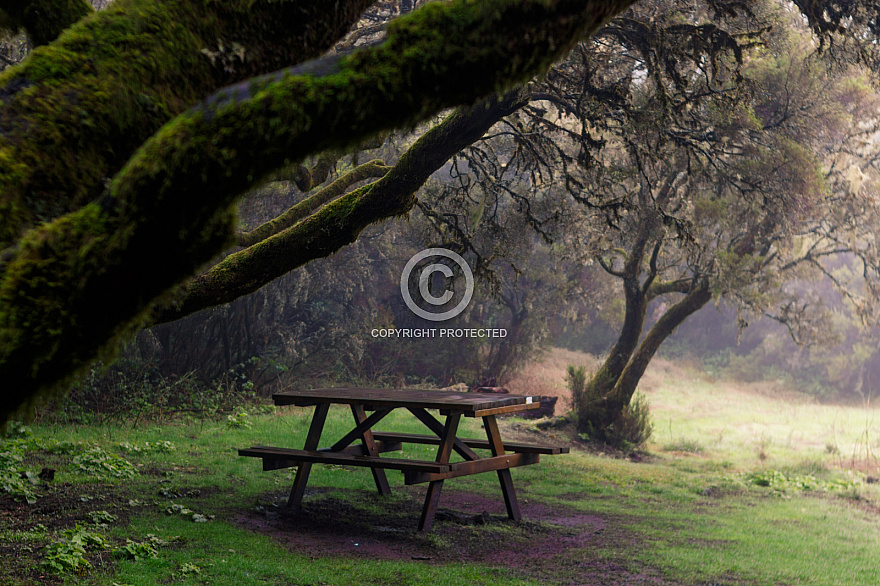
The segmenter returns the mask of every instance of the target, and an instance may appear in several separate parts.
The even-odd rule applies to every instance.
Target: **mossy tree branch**
[[[246,247],[251,246],[291,226],[311,214],[320,207],[344,194],[349,187],[366,179],[384,176],[391,169],[378,159],[363,164],[343,175],[332,183],[306,198],[275,218],[262,224],[253,230],[248,232],[239,234],[237,238],[239,245]]]
[[[235,199],[272,170],[324,150],[345,148],[381,131],[412,124],[450,106],[472,102],[476,97],[524,82],[564,55],[574,43],[630,4],[632,0],[459,0],[431,4],[391,24],[384,44],[357,52],[326,68],[311,68],[312,75],[275,75],[230,88],[204,105],[185,113],[152,137],[112,180],[104,197],[27,233],[9,256],[0,286],[0,376],[6,390],[0,401],[0,418],[4,418],[116,346],[146,320],[148,309],[229,243],[234,233],[231,207]],[[352,241],[368,223],[406,211],[398,199],[373,198],[357,189],[289,230],[298,243],[293,267],[325,255]],[[414,193],[421,183],[405,173],[418,162],[401,162],[394,168],[401,173],[400,193]],[[272,237],[256,248],[269,251],[278,237]],[[372,186],[371,192],[391,179],[391,172]]]
[[[359,188],[332,202],[314,214],[255,245],[227,257],[206,273],[197,277],[183,287],[183,296],[156,311],[151,321],[157,323],[175,320],[200,310],[225,303],[257,290],[265,284],[316,258],[326,257],[354,240],[370,224],[407,213],[416,202],[416,193],[428,178],[458,151],[477,140],[495,123],[523,106],[529,100],[525,92],[515,90],[500,98],[492,97],[472,107],[462,107],[426,133],[405,152],[396,165],[379,180]],[[325,232],[332,229],[332,238]]]
[[[116,0],[109,8],[77,23],[54,43],[37,49],[21,64],[0,74],[0,214],[0,250],[12,244],[26,229],[55,218],[99,197],[109,177],[115,175],[138,147],[168,121],[222,86],[316,57],[342,38],[371,0],[339,0],[330,11],[325,0],[249,1],[205,2],[201,0]],[[42,4],[63,6],[63,0],[41,0]]]

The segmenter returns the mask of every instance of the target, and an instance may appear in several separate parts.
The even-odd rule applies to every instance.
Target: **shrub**
[[[16,501],[24,501],[30,504],[35,504],[37,500],[37,495],[34,488],[38,483],[38,474],[23,470],[20,466],[24,458],[25,444],[22,440],[12,440],[10,441],[0,441],[0,494],[8,494]]]
[[[70,573],[81,574],[91,568],[91,564],[85,557],[87,551],[109,550],[110,545],[106,538],[101,534],[79,524],[75,528],[63,531],[61,539],[46,548],[46,556],[42,565],[57,574]]]
[[[223,415],[252,404],[256,399],[253,382],[241,373],[246,364],[240,364],[207,383],[191,372],[178,376],[165,376],[151,363],[124,357],[108,367],[99,364],[92,368],[73,384],[67,397],[53,402],[42,414],[45,418],[70,423],[105,423],[111,420],[131,422],[136,425],[141,421],[166,419],[182,415],[199,418],[220,419]]]
[[[73,463],[80,472],[97,476],[118,478],[119,479],[128,479],[134,477],[136,473],[134,466],[128,461],[117,455],[108,453],[100,448],[93,448],[79,456],[73,457]]]
[[[158,549],[154,544],[147,542],[136,542],[130,539],[126,539],[126,544],[114,550],[114,555],[120,558],[130,560],[153,559],[158,557]]]
[[[580,366],[568,365],[565,381],[571,396],[573,409],[578,421],[581,421],[587,405],[586,388],[587,376],[585,366]]]
[[[612,446],[628,452],[640,447],[647,442],[653,431],[647,399],[643,394],[636,393],[617,415],[609,418],[602,397],[591,394],[593,386],[589,384],[586,369],[582,366],[568,365],[566,383],[571,394],[573,407],[579,431],[594,440],[603,441]],[[611,418],[611,423],[604,426],[601,422],[607,421]]]
[[[605,440],[612,445],[626,451],[631,451],[644,445],[651,437],[653,430],[653,426],[651,421],[649,404],[646,397],[640,393],[636,393],[631,399],[629,405],[625,405],[617,418],[605,431]]]

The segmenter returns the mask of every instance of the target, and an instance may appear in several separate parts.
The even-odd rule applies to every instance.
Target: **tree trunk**
[[[624,406],[628,405],[645,370],[658,349],[668,336],[691,315],[700,309],[712,298],[711,293],[707,284],[703,284],[696,287],[677,303],[667,310],[653,326],[630,359],[623,372],[617,381],[610,395],[608,404],[609,410],[608,417],[617,418]]]
[[[655,274],[653,271],[644,286],[640,280],[644,258],[657,220],[649,215],[643,215],[639,222],[635,241],[620,272],[602,264],[608,272],[622,279],[625,299],[625,313],[624,322],[617,340],[600,368],[586,385],[582,394],[572,398],[578,418],[578,431],[593,435],[597,427],[601,428],[605,411],[604,404],[625,368],[640,339],[649,303],[647,293]]]
[[[604,428],[607,413],[606,402],[626,367],[639,342],[647,312],[648,302],[647,297],[640,286],[637,278],[626,278],[624,284],[626,305],[624,322],[618,337],[602,365],[586,385],[581,397],[572,397],[578,416],[578,431],[592,435]]]

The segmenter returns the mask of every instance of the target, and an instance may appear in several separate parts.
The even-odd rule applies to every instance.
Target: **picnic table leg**
[[[376,468],[370,468],[378,491],[380,495],[390,495],[391,491],[384,469]],[[371,430],[367,429],[363,434],[362,439],[367,455],[378,457],[380,454],[372,434]],[[351,405],[352,413],[354,417],[356,426],[363,422],[366,418],[365,410],[362,405]]]
[[[512,481],[511,474],[509,468],[497,471],[509,519],[517,521],[521,520],[521,514],[517,500],[515,490]],[[505,453],[504,447],[501,438],[496,419],[494,415],[483,416],[484,424],[491,450],[493,456],[499,456]]]
[[[295,511],[300,510],[302,500],[312,464],[309,462],[299,462],[298,468],[288,501],[288,509]],[[329,408],[329,403],[318,403],[316,407],[306,440],[304,450],[316,450],[318,446],[320,438]]]
[[[447,417],[437,454],[436,463],[448,463],[454,446],[461,413],[453,410]],[[419,523],[418,530],[427,532],[431,529],[444,480],[436,480],[429,483],[425,501]]]

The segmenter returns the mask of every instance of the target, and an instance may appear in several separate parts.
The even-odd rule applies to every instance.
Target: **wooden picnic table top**
[[[459,411],[466,415],[483,415],[488,411],[501,412],[516,412],[540,407],[540,397],[519,395],[414,389],[391,389],[345,388],[341,387],[278,392],[272,396],[276,405],[286,405],[307,406],[322,403],[331,403],[369,406],[379,408],[412,408],[450,410]]]

